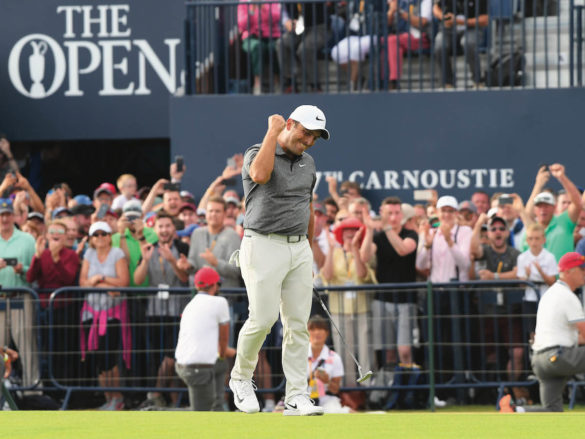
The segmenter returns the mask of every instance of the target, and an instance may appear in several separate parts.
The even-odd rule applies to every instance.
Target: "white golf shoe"
[[[229,384],[230,389],[233,391],[234,397],[234,402],[237,408],[243,412],[248,413],[257,413],[260,409],[258,401],[255,392],[255,387],[251,380],[238,380],[230,379]]]
[[[324,411],[322,407],[314,405],[313,400],[309,398],[309,396],[305,394],[299,394],[295,395],[285,402],[285,407],[283,415],[288,416],[310,416],[323,415]]]

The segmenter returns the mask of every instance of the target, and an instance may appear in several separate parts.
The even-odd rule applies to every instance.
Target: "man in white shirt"
[[[228,349],[229,325],[230,321],[228,304],[225,298],[216,296],[220,286],[220,276],[212,267],[203,267],[194,275],[194,284],[198,291],[183,311],[181,319],[177,346],[175,353],[176,364],[175,368],[178,375],[188,387],[191,410],[199,411],[222,410],[218,402],[217,394],[223,390],[226,368],[220,366],[225,363],[224,358]]]
[[[585,373],[585,315],[582,304],[574,293],[575,289],[585,285],[585,257],[575,252],[569,252],[562,256],[559,263],[560,280],[550,287],[542,297],[538,306],[535,339],[533,346],[532,368],[539,381],[539,387],[542,406],[538,407],[513,407],[511,403],[511,395],[506,395],[500,401],[500,412],[507,412],[541,411],[550,412],[563,412],[562,392],[566,383],[574,374]]]

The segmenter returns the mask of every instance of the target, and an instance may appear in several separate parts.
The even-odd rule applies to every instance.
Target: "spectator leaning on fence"
[[[416,292],[405,290],[399,291],[387,291],[376,293],[375,299],[372,304],[373,321],[374,349],[378,358],[378,366],[382,367],[386,363],[397,363],[396,350],[400,362],[407,364],[412,363],[412,337],[416,314]],[[418,243],[418,233],[403,227],[403,215],[401,201],[398,197],[388,197],[382,201],[380,208],[380,214],[382,221],[382,230],[374,235],[374,241],[376,260],[376,277],[379,283],[407,283],[416,281],[416,251]]]
[[[447,88],[453,88],[455,81],[453,63],[458,51],[457,46],[461,46],[472,75],[472,81],[476,87],[483,86],[481,79],[482,74],[479,53],[479,48],[484,38],[484,30],[488,25],[489,20],[488,13],[488,0],[469,0],[465,1],[457,0],[435,0],[433,11],[434,17],[441,22],[439,32],[435,38],[434,47],[435,57],[439,66],[443,86]]]
[[[545,246],[558,260],[566,253],[574,250],[573,230],[582,210],[582,198],[576,186],[566,175],[564,166],[560,164],[553,164],[549,166],[542,166],[538,172],[531,196],[526,204],[526,221],[534,221],[545,227],[546,241]],[[549,192],[543,190],[551,175],[557,179],[571,200],[569,207],[559,215],[554,215],[556,204],[555,197]],[[523,250],[529,248],[524,241]]]
[[[500,314],[496,318],[484,318],[484,326],[479,329],[484,333],[486,343],[488,344],[486,360],[489,368],[497,370],[497,351],[502,342],[506,347],[511,345],[507,369],[511,380],[518,380],[521,372],[524,352],[522,345],[525,341],[523,332],[521,319],[512,317],[508,318],[507,314],[517,315],[522,313],[522,292],[508,288],[502,292],[480,292],[479,303],[479,314]],[[475,260],[483,263],[483,269],[479,270],[480,280],[518,279],[516,267],[519,251],[507,244],[508,235],[509,233],[506,222],[502,217],[494,216],[488,221],[486,214],[482,214],[479,218],[473,233],[471,244],[471,252]],[[481,226],[488,222],[488,234],[489,245],[481,245],[479,237]],[[495,334],[494,326],[499,329]]]
[[[396,34],[387,36],[387,48],[389,71],[390,87],[395,88],[402,74],[402,64],[405,51],[409,50],[415,52],[420,49],[428,49],[430,45],[429,35],[432,18],[432,0],[392,0],[387,14],[389,26],[395,24]]]
[[[342,357],[346,374],[346,385],[354,385],[356,376],[355,367],[347,348],[355,348],[358,358],[363,369],[368,370],[372,361],[371,341],[370,302],[370,293],[365,291],[356,291],[360,285],[376,283],[375,273],[367,261],[363,261],[360,251],[365,231],[365,227],[362,222],[355,218],[347,218],[336,226],[333,233],[329,237],[329,249],[321,273],[324,285],[343,285],[352,286],[356,288],[347,291],[329,292],[329,301],[332,317],[344,335],[348,345],[345,349],[337,333],[333,334],[334,344]]]
[[[39,292],[40,304],[42,309],[46,309],[51,291],[63,287],[76,285],[76,281],[80,266],[79,255],[73,250],[66,247],[66,237],[67,227],[64,222],[57,220],[49,224],[46,235],[39,236],[36,242],[36,251],[26,276],[29,283],[35,282],[38,288],[50,291]],[[62,294],[53,301],[52,311],[54,324],[52,333],[53,341],[53,375],[58,378],[71,378],[76,369],[73,363],[73,351],[77,350],[79,329],[76,325],[78,321],[78,308],[74,299],[69,295]],[[43,350],[49,353],[49,325],[41,327],[41,339],[44,344]]]
[[[273,82],[275,90],[279,88],[278,81],[278,58],[275,50],[277,41],[281,35],[281,4],[268,2],[257,4],[247,4],[250,0],[242,0],[238,8],[238,28],[240,32],[242,40],[242,49],[249,54],[252,73],[254,79],[253,86],[253,93],[258,96],[261,92],[261,73],[263,68],[263,64],[272,66],[272,72],[268,72],[274,74]]]
[[[126,368],[130,368],[130,351],[132,344],[128,316],[127,302],[125,296],[116,291],[86,293],[81,312],[81,349],[82,361],[86,358],[87,352],[91,353],[86,362],[90,373],[97,374],[100,387],[120,387],[119,355],[121,351]],[[97,221],[89,229],[90,247],[85,253],[80,274],[80,286],[85,287],[110,288],[127,287],[129,283],[128,263],[122,250],[112,246],[111,230],[107,223]],[[123,396],[120,392],[106,391],[105,395],[106,401],[99,410],[120,410],[124,408]]]
[[[26,276],[35,252],[35,241],[32,236],[19,230],[15,226],[12,201],[7,198],[0,198],[0,284],[4,291],[9,291],[10,287],[29,287]],[[25,387],[34,385],[40,377],[38,359],[36,339],[33,324],[34,320],[34,304],[31,296],[24,293],[19,293],[13,296],[6,296],[3,301],[10,300],[14,297],[20,299],[11,306],[10,318],[11,328],[6,327],[6,306],[0,312],[0,338],[2,342],[7,341],[11,335],[23,362],[23,370],[22,383]],[[6,328],[9,332],[5,333]]]
[[[149,295],[146,313],[147,321],[146,331],[150,344],[151,355],[146,355],[150,374],[155,368],[157,374],[156,387],[174,387],[175,382],[174,367],[174,356],[170,354],[176,345],[177,336],[176,329],[179,322],[181,313],[189,300],[184,293],[180,294],[170,294],[167,288],[187,286],[188,282],[188,273],[176,266],[181,254],[186,257],[190,246],[174,238],[176,231],[172,217],[163,211],[159,211],[156,216],[155,229],[158,239],[158,243],[152,244],[145,241],[141,244],[141,259],[134,273],[134,283],[141,286],[148,277],[149,286],[162,289],[155,295]],[[152,392],[147,395],[147,400],[141,405],[143,409],[149,406],[166,406],[166,400],[160,392]],[[173,403],[177,402],[178,394],[172,394]]]

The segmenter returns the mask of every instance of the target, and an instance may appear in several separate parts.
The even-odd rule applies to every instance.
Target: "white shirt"
[[[308,356],[309,360],[308,369],[308,376],[318,368],[323,368],[330,378],[342,377],[344,374],[343,364],[340,356],[325,345],[321,351],[320,355],[316,359],[312,357],[312,350],[310,346]],[[325,404],[327,400],[334,397],[325,394],[329,386],[316,378],[316,382],[319,393],[319,404]]]
[[[558,281],[550,287],[542,297],[538,306],[535,338],[533,349],[537,351],[550,347],[557,346],[561,346],[572,347],[578,345],[578,332],[575,323],[585,320],[585,316],[583,308],[578,298],[568,287],[563,281]]]
[[[328,227],[324,227],[320,234],[315,238],[319,247],[326,257],[329,251],[328,236],[329,231]],[[313,268],[314,282],[318,286],[322,283],[319,275],[320,271],[315,260],[313,260]]]
[[[202,292],[198,292],[185,308],[181,318],[178,340],[175,355],[176,362],[183,365],[192,364],[215,364],[218,357],[219,326],[230,322],[228,303],[224,297],[212,296]]]
[[[558,273],[558,268],[556,260],[553,254],[547,250],[543,248],[539,254],[535,256],[529,249],[518,256],[517,263],[517,275],[521,278],[525,278],[529,281],[542,283],[544,280],[537,269],[532,265],[536,261],[540,265],[544,273],[549,276],[556,276]],[[527,287],[525,291],[524,300],[535,302],[539,300],[533,288]],[[539,285],[539,295],[541,298],[548,288],[546,284],[542,285]],[[527,276],[526,271],[526,267],[530,267],[530,276]]]
[[[429,22],[429,27],[432,20],[432,0],[423,0],[420,4],[420,19],[427,19]],[[421,37],[421,31],[414,26],[410,25],[410,33],[413,38],[420,39]],[[419,16],[415,11],[414,16]],[[413,14],[413,12],[410,13]]]

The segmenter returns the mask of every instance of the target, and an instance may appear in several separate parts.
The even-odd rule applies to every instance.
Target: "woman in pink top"
[[[256,96],[261,93],[261,75],[262,64],[272,55],[272,73],[274,73],[274,88],[278,88],[278,64],[277,55],[275,50],[277,41],[281,34],[280,28],[281,12],[281,7],[279,3],[245,4],[251,2],[244,0],[238,7],[238,27],[241,34],[243,50],[248,53],[250,64],[254,78],[253,92]]]

